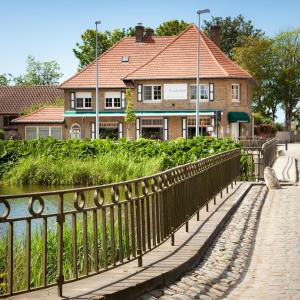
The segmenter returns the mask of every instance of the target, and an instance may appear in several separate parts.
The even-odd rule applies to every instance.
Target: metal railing
[[[263,141],[257,140],[253,140],[241,141],[242,150],[241,167],[241,179],[247,181],[257,179],[255,180],[259,181],[263,179],[264,173],[264,168],[268,166],[272,166],[276,158],[277,154],[277,139],[267,139]]]
[[[0,207],[4,205],[6,211],[0,216],[1,240],[6,246],[0,251],[0,255],[5,256],[6,263],[1,263],[3,268],[0,272],[7,274],[6,287],[2,289],[2,297],[51,286],[58,285],[58,295],[62,296],[62,287],[64,283],[87,277],[107,270],[137,258],[138,266],[142,266],[143,255],[156,247],[170,237],[174,245],[174,234],[184,223],[188,229],[188,220],[197,213],[198,220],[201,207],[208,206],[209,201],[214,198],[232,183],[240,174],[240,148],[222,153],[151,176],[123,182],[92,187],[17,195],[0,195]],[[19,199],[28,200],[28,208],[23,216],[15,215],[16,203]],[[55,198],[57,204],[54,212],[47,208],[49,197]],[[73,208],[66,209],[66,199],[73,198]],[[24,242],[17,241],[23,238]],[[39,280],[35,278],[37,273]]]

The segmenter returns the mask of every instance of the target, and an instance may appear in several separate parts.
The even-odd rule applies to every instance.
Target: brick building
[[[181,137],[189,137],[195,135],[196,79],[197,45],[198,28],[193,24],[178,36],[164,37],[154,36],[151,29],[145,31],[143,26],[139,25],[136,28],[136,36],[123,38],[98,59],[99,69],[100,125],[99,132],[101,137],[110,137],[119,138],[129,136],[133,138],[144,137],[166,140]],[[235,138],[252,135],[251,113],[252,90],[254,83],[252,77],[244,70],[229,59],[205,34],[201,33],[200,60],[200,131],[203,135],[220,136],[231,136]],[[63,138],[95,138],[95,87],[96,63],[95,61],[81,71],[61,84],[60,88],[64,90],[65,101]],[[131,89],[137,120],[133,126],[128,127],[124,121],[126,104],[125,89]]]
[[[63,91],[56,86],[0,86],[0,128],[4,130],[6,134],[6,138],[8,138],[20,135],[20,136],[24,137],[24,126],[20,125],[22,123],[16,123],[12,121],[20,116],[24,109],[31,107],[33,105],[38,105],[42,104],[49,105],[54,104],[56,100],[63,99],[64,95]],[[20,128],[21,132],[18,132],[18,128]]]

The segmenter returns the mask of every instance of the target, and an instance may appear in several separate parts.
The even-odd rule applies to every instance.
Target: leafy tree
[[[5,86],[9,85],[9,84],[11,81],[11,74],[7,74],[3,73],[5,74],[0,74],[0,86]]]
[[[246,37],[244,41],[244,45],[233,49],[233,58],[240,66],[249,71],[251,75],[255,78],[256,84],[253,91],[253,105],[254,111],[259,112],[265,117],[271,117],[275,121],[277,109],[280,101],[273,84],[275,75],[274,68],[274,56],[273,52],[274,44],[273,40],[266,38]]]
[[[251,20],[246,21],[242,15],[238,15],[238,16],[234,18],[228,17],[223,18],[221,17],[212,17],[212,21],[204,21],[204,25],[203,30],[210,38],[211,34],[210,30],[211,26],[217,25],[221,26],[222,32],[222,38],[220,47],[226,55],[227,54],[231,59],[233,53],[232,52],[233,48],[243,46],[245,42],[245,37],[251,37],[258,38],[264,35],[263,31],[259,29],[255,29]]]
[[[60,67],[56,61],[52,61],[40,62],[35,59],[35,57],[30,55],[27,59],[27,65],[25,74],[14,78],[15,85],[51,85],[58,84],[60,77],[63,75],[60,71]]]
[[[291,123],[293,116],[297,111],[297,105],[300,99],[300,28],[296,29],[296,30],[288,32],[284,32],[275,37],[274,42],[274,69],[275,75],[274,86],[278,97],[281,101],[281,105],[285,112],[285,124],[286,130],[291,130]]]
[[[79,60],[79,69],[83,68],[93,61],[95,59],[95,55],[96,49],[95,51],[96,39],[96,31],[91,29],[87,29],[81,36],[81,43],[76,43],[76,48],[72,49],[74,54]],[[133,36],[135,33],[135,29],[131,27],[127,29],[116,29],[111,32],[109,31],[102,32],[98,32],[98,55],[100,55],[106,51],[112,46],[116,43],[122,38],[126,36]]]
[[[181,21],[177,20],[171,20],[166,22],[165,22],[158,27],[155,31],[155,34],[158,36],[171,36],[180,34],[183,31],[191,24],[184,22],[182,19]]]

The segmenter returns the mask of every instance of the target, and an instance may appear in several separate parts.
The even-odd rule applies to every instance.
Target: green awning
[[[228,119],[229,123],[245,122],[248,123],[250,122],[250,118],[248,114],[249,113],[243,112],[229,112],[228,115]]]

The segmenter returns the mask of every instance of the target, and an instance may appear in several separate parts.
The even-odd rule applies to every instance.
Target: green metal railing
[[[153,249],[169,238],[174,245],[174,233],[185,223],[188,229],[188,220],[196,214],[199,218],[199,211],[220,193],[237,179],[240,173],[240,149],[235,149],[206,158],[198,161],[174,168],[158,174],[134,180],[92,187],[17,195],[0,195],[0,207],[4,208],[3,214],[0,218],[1,238],[5,246],[0,252],[6,261],[2,263],[2,272],[6,274],[6,284],[2,289],[2,297],[56,285],[58,286],[58,294],[62,297],[62,288],[64,283],[72,281],[103,272],[137,258],[138,266],[142,266],[144,254]],[[28,209],[23,217],[15,215],[14,211],[16,200],[24,198],[28,200]],[[48,197],[55,197],[57,204],[55,212],[47,212]],[[65,201],[73,196],[74,209],[65,209]],[[19,236],[24,237],[24,243],[16,242]],[[40,263],[32,262],[40,255]],[[36,281],[36,272],[40,279]],[[88,201],[94,204],[88,206]]]

